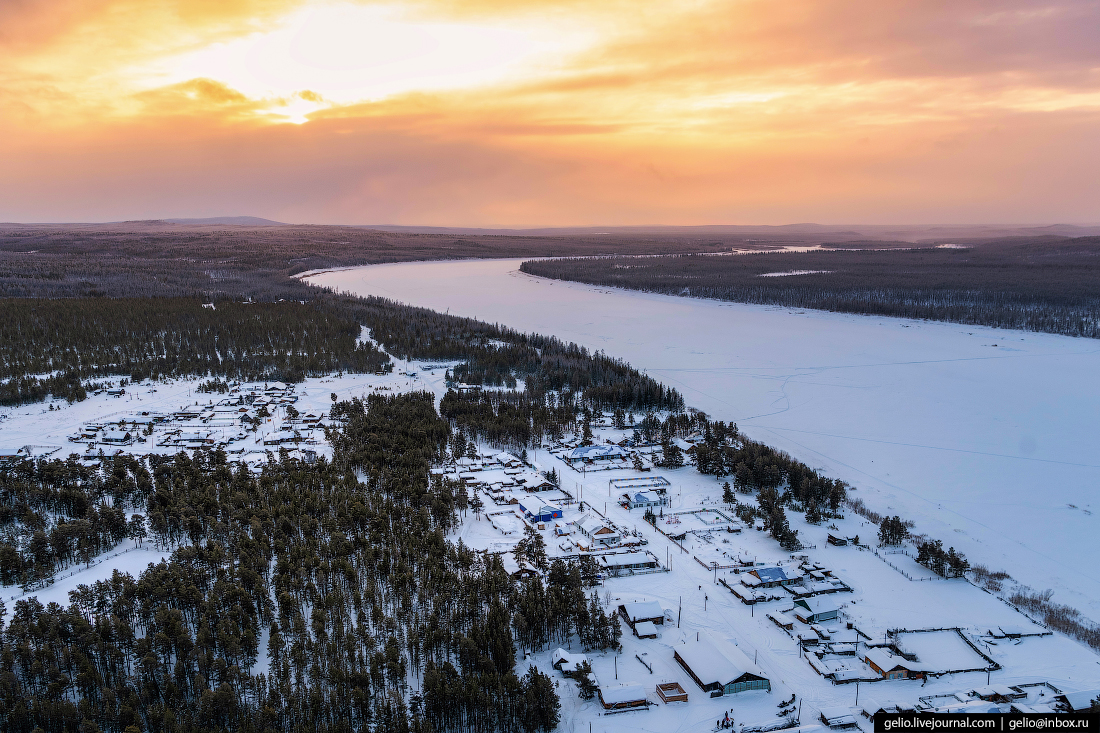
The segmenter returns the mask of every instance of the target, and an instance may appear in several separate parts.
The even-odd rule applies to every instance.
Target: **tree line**
[[[446,539],[468,505],[463,486],[429,474],[453,441],[449,422],[436,412],[430,392],[338,403],[344,426],[333,438],[334,460],[305,465],[282,451],[257,476],[219,450],[146,459],[118,459],[97,473],[71,461],[24,461],[0,492],[8,524],[37,523],[45,513],[75,516],[103,506],[141,508],[148,541],[170,556],[134,577],[122,572],[70,592],[68,605],[44,605],[32,596],[0,611],[0,724],[5,731],[337,731],[550,731],[557,725],[559,704],[553,682],[543,673],[517,664],[520,652],[572,641],[585,649],[617,648],[621,628],[588,589],[594,573],[578,564],[547,561],[534,545],[524,550],[545,568],[545,576],[515,581],[498,559]]]
[[[537,276],[659,293],[800,308],[953,322],[1097,338],[1100,333],[1100,237],[1021,237],[968,243],[943,249],[927,245],[894,249],[844,249],[844,243],[833,244],[836,250],[753,254],[721,257],[697,254],[634,258],[630,257],[569,258],[523,262],[520,270]]]
[[[293,382],[334,371],[373,371],[386,368],[389,360],[369,343],[360,342],[361,328],[356,321],[314,304],[222,302],[207,308],[198,299],[180,298],[144,299],[96,299],[0,299],[0,381],[0,404],[17,404],[43,399],[48,393],[74,401],[85,398],[87,386],[80,383],[83,378],[122,374],[131,379],[204,376],[209,375],[239,379],[270,379]]]

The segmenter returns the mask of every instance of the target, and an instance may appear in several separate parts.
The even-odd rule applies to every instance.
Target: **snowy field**
[[[74,453],[81,456],[120,451],[133,455],[174,454],[182,448],[156,445],[163,433],[172,430],[172,423],[157,425],[145,443],[115,446],[69,442],[68,438],[90,423],[104,423],[138,417],[144,412],[163,415],[194,405],[206,406],[232,397],[227,395],[197,393],[196,388],[202,380],[178,379],[127,386],[125,395],[115,397],[104,392],[72,405],[62,401],[45,403],[0,408],[0,446],[16,448],[30,447],[33,455],[64,459]],[[447,391],[444,382],[445,369],[422,369],[415,363],[397,362],[396,372],[386,375],[350,374],[307,379],[292,388],[297,400],[293,404],[300,413],[327,414],[333,392],[341,400],[377,393],[384,394],[416,390],[430,390],[440,397]],[[69,602],[68,593],[80,584],[88,584],[108,578],[115,569],[137,576],[150,564],[166,558],[168,553],[156,551],[149,541],[138,548],[132,540],[124,540],[117,548],[96,558],[90,568],[78,563],[59,571],[50,587],[24,594],[17,586],[0,588],[0,598],[10,607],[13,600],[36,595],[43,604],[55,602],[65,605]],[[277,454],[279,446],[264,446],[264,439],[281,430],[287,418],[285,407],[272,409],[271,419],[254,432],[226,446],[230,460],[241,460],[253,464],[265,461],[269,452]],[[323,440],[300,444],[300,448],[314,450],[320,455],[331,457],[331,447]],[[213,439],[222,440],[224,434],[238,434],[239,428],[216,428],[209,431]],[[416,377],[407,377],[402,372],[416,373]]]
[[[525,482],[552,468],[559,473],[561,489],[538,493],[538,498],[562,507],[562,519],[546,522],[541,532],[551,557],[574,556],[590,543],[572,522],[592,514],[616,529],[624,541],[596,553],[603,559],[635,551],[655,560],[659,567],[640,574],[606,578],[596,591],[606,609],[634,601],[658,601],[666,618],[655,638],[637,639],[625,624],[621,653],[588,654],[600,686],[638,683],[651,707],[607,716],[597,701],[580,700],[575,684],[552,667],[553,646],[535,652],[520,664],[534,664],[556,680],[562,703],[561,731],[618,733],[707,731],[731,710],[738,728],[781,725],[780,710],[798,711],[802,725],[817,723],[822,710],[851,714],[866,732],[872,725],[860,712],[891,704],[941,706],[961,703],[986,685],[1029,685],[1027,703],[1043,708],[1055,695],[1047,683],[1064,692],[1100,689],[1100,661],[1090,649],[1057,633],[1006,640],[1000,629],[1045,633],[1021,613],[966,581],[937,579],[904,555],[878,555],[864,548],[828,546],[827,533],[870,540],[877,529],[854,514],[828,525],[810,526],[793,511],[788,518],[808,548],[797,557],[785,552],[767,534],[742,525],[722,503],[719,483],[689,467],[635,473],[629,460],[616,470],[579,472],[561,457],[562,448],[529,450],[530,466],[482,445],[479,470],[470,474],[485,507],[484,514],[468,512],[450,539],[490,552],[509,552],[528,526],[518,505],[505,502],[527,495]],[[4,410],[0,442],[39,445],[42,452],[84,423],[155,409],[166,413],[195,400],[194,381],[130,388],[124,397],[99,396],[52,412],[44,405]],[[679,646],[709,637],[741,651],[769,679],[772,689],[712,698],[700,689],[672,655]],[[443,367],[400,363],[395,374],[314,378],[294,387],[299,411],[324,411],[334,391],[341,398],[422,389],[444,394]],[[770,599],[746,606],[732,590],[747,594],[747,569],[730,567],[741,563],[784,568],[794,574],[805,572],[799,593],[812,586],[840,615],[813,625],[795,620],[794,595],[778,587],[762,592]],[[107,578],[116,569],[136,575],[165,554],[127,540],[89,567],[74,566],[60,573],[52,587],[30,593],[44,603],[65,603],[77,585]],[[653,479],[657,474],[668,479],[668,503],[656,525],[668,534],[686,533],[681,546],[644,522],[642,509],[624,509],[612,479]],[[870,645],[886,643],[891,629],[908,629],[897,637],[898,648],[938,675],[927,681],[878,679],[863,657]],[[677,681],[689,695],[688,703],[659,704],[656,684]],[[630,431],[596,428],[596,441],[621,440]],[[834,684],[825,674],[859,677],[863,684]],[[279,430],[280,410],[260,433]],[[774,623],[768,613],[791,620],[789,630]],[[4,588],[4,599],[26,597],[13,588]],[[264,641],[255,672],[265,671]],[[459,474],[463,469],[456,465],[433,470]],[[997,665],[990,671],[963,671],[986,667],[990,659]],[[803,649],[799,638],[815,642]]]
[[[869,550],[827,545],[827,533],[871,539],[877,529],[853,514],[829,527],[807,525],[800,514],[787,514],[808,549],[802,552],[808,564],[829,571],[851,590],[820,595],[839,609],[840,618],[818,625],[840,647],[883,643],[889,629],[909,629],[896,637],[900,650],[914,654],[927,669],[949,673],[927,680],[868,680],[876,675],[858,656],[824,654],[813,668],[807,658],[826,643],[801,651],[797,639],[816,636],[809,626],[795,620],[789,632],[768,619],[768,612],[794,614],[791,594],[773,588],[774,600],[746,606],[717,581],[739,589],[739,575],[730,569],[710,570],[697,560],[741,558],[765,565],[793,568],[798,562],[765,533],[744,527],[736,520],[716,526],[698,521],[732,517],[721,503],[721,490],[713,477],[703,476],[690,467],[675,469],[655,468],[651,473],[669,478],[671,504],[664,517],[680,517],[679,525],[658,520],[658,526],[670,535],[689,530],[682,548],[642,520],[643,509],[629,510],[611,500],[606,472],[581,474],[548,451],[539,450],[535,462],[541,469],[556,468],[567,493],[585,498],[587,511],[567,504],[562,519],[551,523],[572,532],[562,543],[550,523],[542,533],[551,557],[576,553],[568,541],[578,535],[568,525],[594,509],[615,526],[628,530],[630,542],[641,541],[666,571],[606,579],[596,591],[607,608],[635,601],[658,601],[666,614],[656,639],[637,639],[624,623],[623,652],[587,654],[601,686],[638,682],[654,705],[648,709],[603,716],[599,702],[579,699],[576,684],[551,667],[553,647],[531,654],[529,660],[558,681],[563,714],[560,730],[581,733],[590,729],[609,733],[707,731],[731,708],[738,727],[777,724],[780,704],[796,694],[803,726],[818,723],[820,711],[838,707],[852,714],[865,732],[872,724],[859,711],[888,705],[953,704],[986,685],[1030,685],[1028,703],[1041,706],[1055,695],[1044,681],[1065,692],[1100,688],[1100,661],[1089,648],[1058,634],[1006,639],[989,635],[1000,627],[1033,633],[1045,631],[1002,601],[963,580],[946,580],[933,576],[901,554],[885,557],[916,579],[912,580]],[[772,692],[753,691],[713,699],[703,692],[672,657],[677,646],[694,640],[698,633],[735,646],[758,665],[772,683]],[[501,551],[503,535],[485,518],[469,514],[454,535],[473,548]],[[689,695],[688,703],[659,704],[656,684],[677,681]],[[855,684],[834,684],[818,672],[846,668],[864,677],[858,691]],[[1002,668],[988,672],[949,672],[986,667],[982,653]],[[597,440],[622,438],[623,431],[597,430]],[[611,472],[615,478],[638,476],[631,469]],[[483,491],[487,512],[500,510]]]
[[[917,530],[942,539],[976,562],[1007,571],[1036,589],[1055,589],[1054,599],[1100,619],[1100,535],[1094,497],[1100,480],[1100,343],[1091,340],[964,326],[669,297],[537,279],[518,272],[519,259],[385,265],[322,273],[309,278],[313,283],[363,295],[370,294],[563,338],[623,359],[682,391],[688,403],[719,419],[737,422],[749,435],[787,451],[811,465],[850,482],[869,507],[916,520]]]

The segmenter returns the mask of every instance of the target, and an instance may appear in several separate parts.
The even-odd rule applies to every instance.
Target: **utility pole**
[[[679,602],[677,620],[677,628],[680,628],[680,622],[682,611],[682,596],[679,597]]]

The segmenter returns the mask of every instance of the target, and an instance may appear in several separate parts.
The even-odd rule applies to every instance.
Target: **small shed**
[[[635,624],[633,628],[635,636],[642,639],[649,638],[656,639],[658,635],[657,628],[652,621],[642,621]]]
[[[843,707],[827,707],[820,710],[820,718],[823,723],[830,728],[841,729],[858,727],[856,719],[849,708]]]
[[[769,619],[778,626],[783,629],[789,631],[793,630],[794,622],[790,617],[783,613],[778,611],[771,611],[766,614]]]
[[[656,685],[656,691],[660,699],[666,704],[674,702],[688,702],[688,694],[678,682],[672,682],[668,683],[661,683]]]
[[[648,707],[648,701],[643,686],[637,683],[625,683],[620,685],[600,686],[598,690],[600,701],[605,710],[614,710],[641,707]]]

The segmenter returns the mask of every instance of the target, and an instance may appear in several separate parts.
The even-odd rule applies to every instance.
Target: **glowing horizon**
[[[601,224],[820,223],[1082,223],[1100,220],[1100,186],[1094,174],[1100,155],[1100,8],[1086,0],[871,3],[867,0],[695,0],[691,3],[395,0],[387,3],[292,0],[32,0],[0,9],[0,149],[10,174],[0,179],[0,220],[99,220],[246,214],[291,221],[509,227]]]

